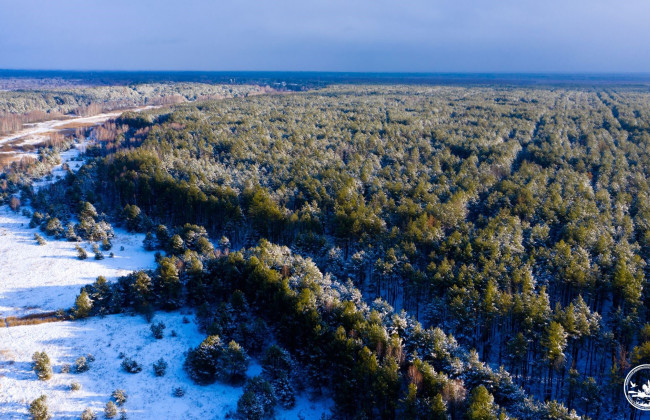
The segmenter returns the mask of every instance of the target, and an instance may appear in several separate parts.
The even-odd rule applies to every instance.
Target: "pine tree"
[[[78,259],[83,260],[87,259],[88,255],[87,253],[81,246],[77,245],[76,244],[75,248],[77,251],[77,255]]]
[[[498,420],[498,419],[494,405],[494,398],[482,384],[473,390],[470,396],[469,406],[465,416],[466,420]]]
[[[84,318],[89,316],[93,305],[93,303],[85,289],[82,289],[81,293],[78,296],[75,301],[75,306],[73,311],[75,318]]]
[[[106,418],[111,419],[116,417],[118,413],[117,407],[115,403],[113,401],[109,401],[106,405],[104,410],[104,414]]]
[[[221,356],[221,365],[226,377],[232,382],[238,382],[244,379],[249,362],[249,358],[243,348],[239,344],[232,340],[224,349]]]
[[[42,395],[36,399],[30,404],[29,411],[32,420],[49,420],[51,417],[47,403],[47,395]]]
[[[95,420],[98,418],[97,417],[94,411],[90,408],[86,408],[82,413],[81,416],[81,420]]]
[[[33,369],[36,373],[39,380],[48,380],[52,378],[53,373],[51,365],[50,360],[47,354],[43,351],[44,352],[35,352],[32,357],[33,363]]]

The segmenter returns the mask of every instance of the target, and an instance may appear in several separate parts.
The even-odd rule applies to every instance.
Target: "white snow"
[[[123,389],[129,395],[125,407],[129,419],[203,419],[224,418],[228,411],[235,411],[237,401],[243,391],[243,386],[233,386],[219,382],[204,386],[192,384],[183,369],[184,352],[200,343],[205,338],[193,322],[183,323],[183,315],[179,312],[158,312],[153,320],[166,323],[165,336],[162,340],[154,339],[147,323],[142,316],[114,315],[83,320],[6,328],[0,328],[0,419],[23,419],[27,417],[28,404],[42,394],[47,395],[50,410],[55,419],[77,419],[86,406],[101,412],[115,389]],[[276,418],[293,418],[317,419],[331,408],[331,400],[310,401],[304,394],[297,399],[297,406],[290,410],[276,409]],[[34,352],[44,350],[49,355],[54,371],[53,379],[40,382],[31,368],[31,357]],[[96,358],[88,372],[61,374],[61,365],[67,364],[73,365],[76,358],[90,353]],[[143,367],[142,372],[135,374],[126,373],[121,368],[120,352],[138,361]],[[162,357],[169,364],[165,377],[155,377],[151,364]],[[252,362],[247,376],[257,375],[262,371],[258,363]],[[174,387],[181,387],[187,392],[181,399],[172,395]],[[78,391],[68,390],[71,382],[78,382],[83,387]],[[177,337],[171,337],[171,330],[176,331]]]
[[[133,234],[116,228],[111,251],[104,251],[104,260],[94,260],[91,246],[88,242],[78,243],[88,251],[89,258],[85,260],[79,260],[75,248],[76,243],[50,238],[38,229],[28,228],[29,219],[12,211],[6,206],[1,206],[0,211],[0,317],[21,316],[32,313],[54,311],[61,308],[66,309],[72,306],[82,286],[94,282],[98,276],[103,275],[110,281],[139,269],[155,268],[154,254],[143,249],[142,243],[144,234]],[[34,233],[40,233],[48,242],[41,246],[34,239]],[[109,252],[114,252],[115,258],[108,257]]]

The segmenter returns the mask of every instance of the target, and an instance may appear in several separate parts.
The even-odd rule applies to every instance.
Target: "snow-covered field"
[[[27,417],[27,407],[31,401],[43,394],[48,395],[48,404],[55,419],[77,419],[86,406],[101,412],[115,389],[123,389],[129,395],[125,407],[129,419],[203,419],[224,418],[228,411],[235,411],[238,398],[243,392],[243,387],[217,383],[205,386],[193,385],[183,370],[184,352],[200,343],[204,337],[193,322],[185,323],[180,312],[156,313],[154,321],[163,321],[167,327],[162,341],[153,337],[148,324],[142,316],[114,315],[83,320],[7,328],[0,328],[0,419],[22,419]],[[276,410],[277,418],[319,418],[330,409],[330,400],[309,401],[303,394],[297,398],[297,405],[291,410]],[[45,350],[49,356],[55,373],[50,381],[39,381],[31,368],[31,357],[34,352]],[[88,372],[60,374],[63,364],[73,365],[76,359],[90,353],[96,358]],[[143,367],[143,371],[134,375],[121,370],[119,356],[121,352],[139,362]],[[162,357],[169,365],[164,377],[155,377],[151,364]],[[259,364],[252,362],[247,375],[253,376],[262,372]],[[186,392],[182,398],[174,397],[172,392],[175,387],[182,387]],[[78,382],[82,388],[78,392],[68,389],[72,382]],[[172,338],[172,329],[178,335]]]
[[[67,309],[71,307],[82,286],[94,282],[97,277],[102,275],[111,280],[139,269],[153,268],[155,264],[153,253],[144,251],[142,244],[144,234],[132,234],[120,229],[115,229],[115,238],[112,238],[114,258],[108,258],[109,252],[104,252],[105,258],[101,260],[94,260],[91,245],[87,243],[79,243],[88,251],[89,259],[79,261],[75,247],[76,243],[50,238],[38,230],[28,228],[29,219],[12,211],[6,206],[1,206],[0,211],[0,317],[20,316],[32,313],[52,311],[62,308]],[[47,239],[46,245],[39,245],[34,238],[36,231]]]
[[[100,412],[116,388],[124,389],[129,396],[125,406],[129,419],[201,419],[224,418],[229,411],[233,411],[244,388],[218,383],[206,386],[194,385],[182,369],[186,350],[197,345],[205,338],[194,323],[194,317],[176,312],[158,312],[154,319],[166,323],[165,339],[154,340],[147,322],[140,316],[116,315],[80,320],[0,328],[0,419],[28,419],[28,404],[42,394],[46,395],[54,419],[78,419],[86,406]],[[81,286],[91,283],[101,274],[111,281],[134,270],[155,267],[153,253],[144,250],[142,244],[144,236],[116,229],[113,244],[114,257],[94,261],[90,243],[81,244],[90,252],[87,260],[78,260],[74,243],[46,237],[47,243],[41,246],[34,239],[34,234],[40,230],[28,228],[29,218],[0,205],[0,317],[19,316],[71,307]],[[297,405],[290,411],[278,409],[275,417],[290,419],[318,419],[332,407],[332,400],[309,401],[305,393],[297,396]],[[31,368],[31,357],[35,351],[45,351],[51,359],[54,375],[50,381],[39,381]],[[95,358],[90,370],[80,374],[60,372],[64,364],[73,365],[76,359],[91,353]],[[143,371],[136,374],[125,373],[120,367],[120,352],[142,364]],[[77,159],[81,144],[61,155],[74,171],[82,164]],[[165,377],[154,377],[152,363],[162,357],[169,363]],[[36,189],[65,174],[60,165],[53,170],[53,178],[33,183]],[[261,372],[260,365],[253,360],[247,374],[253,377]],[[182,387],[187,393],[181,398],[172,396],[172,389]],[[72,391],[68,388],[72,382],[79,382],[82,390]]]

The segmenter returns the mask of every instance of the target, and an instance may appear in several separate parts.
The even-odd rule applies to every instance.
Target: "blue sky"
[[[189,70],[405,71],[422,72],[650,72],[650,2],[646,0],[443,0],[285,0],[179,1],[157,0],[0,0],[0,68],[27,69]]]

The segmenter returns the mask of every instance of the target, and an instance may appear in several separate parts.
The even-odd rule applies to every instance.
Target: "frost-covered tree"
[[[30,415],[32,420],[49,420],[51,417],[47,403],[47,395],[42,395],[30,403],[29,410]]]
[[[104,414],[105,418],[110,419],[114,418],[118,415],[118,410],[116,404],[112,401],[110,401],[106,403],[104,410]]]
[[[153,368],[155,376],[161,377],[165,375],[168,365],[166,361],[162,358],[160,358],[153,364]]]
[[[35,352],[32,357],[33,364],[32,368],[36,373],[39,380],[48,380],[52,378],[53,373],[50,360],[47,354],[43,351],[44,352]]]
[[[75,305],[73,311],[75,318],[84,318],[89,316],[93,306],[93,302],[84,288],[82,290],[75,300]]]
[[[87,408],[82,412],[81,416],[81,420],[96,420],[97,418],[97,416],[95,412],[91,408]]]
[[[111,395],[113,399],[118,406],[123,406],[126,402],[128,398],[128,396],[124,390],[121,389],[117,389],[113,391]]]

